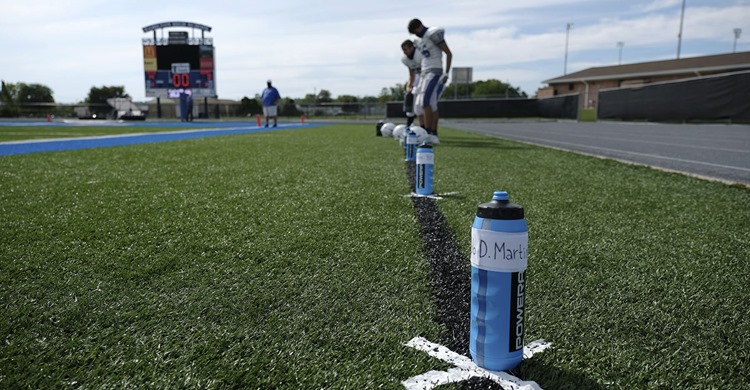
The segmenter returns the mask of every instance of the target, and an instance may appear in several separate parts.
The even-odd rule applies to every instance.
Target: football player
[[[406,86],[406,91],[404,103],[404,111],[407,117],[407,126],[411,126],[414,120],[415,116],[419,116],[420,125],[424,126],[423,110],[421,106],[415,106],[414,102],[415,96],[419,94],[418,86],[420,78],[421,65],[422,57],[420,52],[416,50],[415,42],[407,39],[400,45],[404,54],[401,61],[407,68],[409,74]]]
[[[452,53],[445,40],[444,36],[445,32],[443,28],[438,27],[428,28],[418,19],[412,19],[408,25],[408,31],[420,38],[416,48],[422,56],[420,83],[416,104],[422,106],[424,114],[423,126],[431,136],[431,142],[435,144],[439,143],[438,134],[438,100],[447,82],[452,62]],[[446,56],[446,63],[445,70],[443,70],[442,57],[443,52]]]

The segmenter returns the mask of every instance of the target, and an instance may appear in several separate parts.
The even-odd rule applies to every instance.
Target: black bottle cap
[[[495,191],[493,197],[492,201],[485,203],[479,205],[477,211],[477,217],[489,219],[508,220],[524,219],[524,210],[522,206],[509,202],[508,193],[504,191]]]

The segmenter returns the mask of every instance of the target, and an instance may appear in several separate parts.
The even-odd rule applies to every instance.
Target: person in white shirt
[[[420,83],[416,104],[422,107],[424,114],[423,126],[431,136],[431,142],[435,144],[439,143],[438,134],[438,122],[439,118],[438,101],[444,87],[447,83],[452,63],[452,53],[445,40],[444,36],[445,32],[443,28],[438,27],[428,28],[418,19],[412,19],[408,25],[408,31],[420,38],[416,48],[422,56]],[[442,53],[446,53],[446,63],[445,70],[443,70]]]
[[[414,121],[415,116],[418,116],[420,125],[424,126],[423,110],[421,106],[414,104],[415,96],[418,96],[419,92],[418,86],[420,78],[422,56],[420,52],[416,50],[415,42],[408,39],[402,42],[401,47],[404,54],[402,57],[401,62],[407,67],[409,75],[405,88],[406,92],[404,103],[404,111],[407,117],[407,126],[411,126]],[[414,41],[418,42],[418,39]]]

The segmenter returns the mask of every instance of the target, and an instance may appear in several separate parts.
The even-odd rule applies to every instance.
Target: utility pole
[[[569,35],[571,28],[574,24],[569,22],[566,27],[566,37],[565,50],[564,71],[564,75],[568,74],[567,73],[568,52]]]
[[[620,41],[618,43],[617,41],[617,46],[619,49],[618,65],[621,65],[622,59],[622,51],[624,46],[624,42]]]

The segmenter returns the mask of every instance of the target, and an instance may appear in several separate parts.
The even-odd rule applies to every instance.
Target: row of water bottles
[[[522,360],[526,322],[526,271],[528,264],[528,230],[523,207],[510,201],[507,191],[495,191],[491,201],[478,205],[471,233],[471,306],[469,350],[473,360],[478,366],[493,371],[513,370]],[[433,195],[434,150],[427,140],[430,136],[420,127],[400,127],[380,122],[377,127],[377,135],[392,136],[400,141],[404,148],[405,161],[415,161],[416,171],[415,191],[419,195]]]
[[[419,126],[396,125],[390,122],[384,123],[381,120],[376,127],[376,135],[388,137],[392,136],[394,139],[398,140],[404,149],[405,159],[408,162],[415,162],[416,170],[416,176],[415,191],[417,195],[424,196],[433,195],[434,153],[432,146],[429,142],[430,136],[425,129]]]

